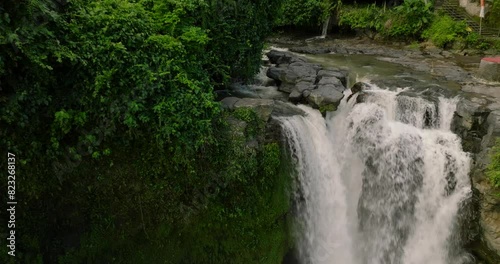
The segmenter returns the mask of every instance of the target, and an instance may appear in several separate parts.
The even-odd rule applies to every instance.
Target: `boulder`
[[[234,97],[227,97],[223,99],[222,98],[221,103],[223,108],[226,109],[234,110],[234,106],[236,102],[240,100],[240,98]]]
[[[308,103],[313,107],[318,109],[330,105],[337,107],[344,95],[342,92],[338,91],[334,85],[323,85],[317,87],[319,88],[312,90],[307,98]]]
[[[301,115],[305,115],[304,111],[295,105],[277,100],[266,99],[246,98],[226,97],[221,101],[222,107],[230,110],[234,110],[240,108],[249,108],[253,109],[262,120],[266,122],[269,120],[270,116],[284,116]]]
[[[274,79],[279,85],[279,90],[284,92],[291,93],[293,88],[298,84],[302,82],[300,90],[307,89],[311,87],[303,87],[305,83],[313,83],[316,78],[317,68],[315,65],[303,62],[295,62],[288,65],[273,66],[268,69],[267,74],[268,77]]]
[[[301,93],[306,90],[311,90],[315,89],[315,86],[313,82],[303,81],[299,81],[295,86],[296,90]]]
[[[303,62],[306,60],[292,54],[288,52],[273,50],[271,50],[266,54],[272,64],[289,64],[295,62]]]
[[[357,82],[350,89],[353,94],[363,91],[367,90],[371,90],[372,88],[373,87],[369,84],[362,82]]]
[[[270,66],[272,67],[269,67],[266,73],[266,76],[276,81],[282,81],[280,80],[284,78],[283,76],[286,74],[287,69],[284,67],[274,66]]]
[[[487,129],[492,126],[486,122],[490,113],[490,112],[482,103],[463,98],[459,101],[451,124],[451,131],[460,136],[462,139],[463,150],[474,153],[479,153],[483,147],[481,145],[484,136],[488,133]]]
[[[276,100],[273,107],[272,116],[276,117],[279,116],[287,116],[300,115],[305,116],[305,112],[300,108],[293,104],[280,101]]]
[[[363,82],[357,82],[350,89],[352,93],[351,94],[347,99],[348,102],[355,94],[360,93],[361,93],[366,90],[370,90],[372,89],[371,85]],[[358,95],[356,102],[358,103],[363,102],[365,101],[366,97],[366,93],[365,93]]]
[[[302,96],[305,98],[308,98],[310,96],[311,92],[311,90],[305,90],[302,92]]]
[[[329,70],[319,70],[317,75],[318,83],[322,78],[327,77],[335,77],[339,79],[346,88],[347,86],[347,72],[342,70],[336,69],[331,69]]]
[[[345,89],[344,85],[342,83],[338,78],[334,77],[323,77],[318,83],[318,87],[327,85],[332,86],[337,90],[342,93]]]
[[[302,79],[311,79],[311,78],[315,79],[318,70],[318,66],[313,64],[301,62],[294,62],[289,65],[289,69],[295,73],[295,75],[299,76],[301,80]]]
[[[293,103],[297,103],[301,101],[302,97],[302,93],[295,88],[294,88],[289,95],[288,100]]]
[[[234,103],[234,109],[243,108],[250,108],[254,110],[261,119],[265,122],[267,122],[273,110],[273,107],[274,101],[270,99],[266,99],[246,98],[242,98]]]
[[[478,74],[480,77],[490,81],[500,81],[500,57],[487,57],[482,59],[480,65],[479,69]]]

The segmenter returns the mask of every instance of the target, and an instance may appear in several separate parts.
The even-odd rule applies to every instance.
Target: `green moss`
[[[264,168],[263,168],[266,175],[267,176],[271,176],[276,174],[280,164],[280,155],[281,155],[279,147],[277,143],[269,143],[271,144],[267,144],[264,146],[263,155],[263,164]]]
[[[328,105],[324,105],[319,108],[319,111],[324,115],[327,113],[325,112],[332,111],[336,111],[337,109],[337,107],[333,104],[326,104]]]
[[[489,165],[488,165],[486,170],[486,174],[493,186],[497,188],[500,187],[500,139],[496,139],[496,143],[493,147],[490,152],[490,156],[491,160]]]
[[[158,151],[146,141],[128,149],[123,148],[97,160],[92,159],[71,173],[70,178],[80,179],[59,194],[63,204],[69,204],[72,198],[73,209],[64,213],[72,215],[68,223],[73,229],[77,225],[83,229],[77,244],[58,258],[59,263],[90,263],[94,262],[123,263],[281,263],[283,257],[290,248],[292,241],[289,232],[290,189],[291,181],[289,160],[276,141],[250,147],[245,144],[255,137],[248,133],[254,131],[260,136],[264,134],[263,125],[251,109],[226,114],[243,118],[249,122],[243,135],[230,132],[237,127],[221,126],[218,136],[219,145],[207,150],[208,153],[195,159],[189,168],[175,168],[166,156],[158,155]],[[88,223],[77,219],[88,219]],[[65,216],[55,214],[55,218]],[[58,236],[55,241],[64,239]]]
[[[254,121],[256,117],[256,113],[250,108],[246,107],[242,107],[234,110],[235,111],[231,114],[235,117],[243,121],[248,122],[252,122]]]

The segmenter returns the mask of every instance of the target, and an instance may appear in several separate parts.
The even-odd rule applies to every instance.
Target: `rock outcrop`
[[[283,102],[278,100],[264,99],[248,98],[226,97],[221,101],[223,108],[231,110],[235,110],[239,108],[249,108],[255,111],[255,112],[262,121],[267,122],[269,121],[271,117],[285,116],[300,115],[305,115],[304,111],[298,107],[292,104]]]
[[[500,263],[500,190],[493,187],[485,174],[485,170],[490,161],[490,152],[491,148],[495,143],[497,137],[500,137],[500,110],[493,104],[485,99],[475,98],[466,99],[462,98],[459,102],[454,116],[451,129],[462,138],[463,149],[473,154],[474,162],[470,173],[472,186],[474,195],[472,203],[474,207],[475,215],[471,215],[472,220],[476,222],[474,226],[479,227],[479,231],[470,247],[476,256],[485,263]]]
[[[273,65],[267,70],[267,76],[276,81],[279,90],[289,94],[288,100],[294,103],[306,103],[315,108],[323,111],[330,110],[335,110],[343,97],[343,93],[347,84],[347,72],[336,68],[326,69],[318,65],[307,62],[303,59],[291,53],[273,50],[267,53],[269,60]]]
[[[500,57],[486,57],[488,58],[483,58],[480,63],[480,65],[478,73],[480,77],[490,81],[500,81]]]

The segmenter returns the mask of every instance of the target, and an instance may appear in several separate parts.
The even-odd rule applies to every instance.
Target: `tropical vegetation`
[[[406,0],[396,7],[332,0],[5,0],[0,2],[0,149],[16,154],[17,239],[16,258],[9,258],[4,247],[0,249],[0,263],[280,263],[293,242],[288,230],[290,205],[288,191],[291,184],[289,162],[279,143],[264,140],[265,123],[251,109],[223,110],[215,93],[236,81],[246,81],[259,70],[265,40],[274,27],[319,28],[329,17],[340,26],[339,31],[357,31],[372,37],[409,41],[429,39],[439,47],[450,47],[457,41],[482,50],[487,48],[479,35],[468,32],[466,24],[434,12],[432,4],[419,0]],[[498,184],[495,159],[488,172],[494,184]],[[496,23],[495,16],[489,15],[487,23]],[[7,190],[6,181],[0,181],[0,189]],[[0,233],[7,234],[6,226],[2,224]],[[498,0],[493,1],[493,10],[498,7]],[[258,141],[257,146],[248,143]]]

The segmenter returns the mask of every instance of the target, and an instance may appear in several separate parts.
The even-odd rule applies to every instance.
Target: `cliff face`
[[[470,216],[470,221],[475,222],[473,226],[479,227],[478,232],[472,231],[473,240],[470,245],[471,249],[478,258],[486,263],[500,263],[500,190],[494,188],[485,175],[485,170],[490,161],[490,149],[495,143],[496,138],[500,136],[500,111],[495,104],[488,104],[487,100],[474,98],[468,99],[464,98],[459,101],[452,125],[452,130],[462,137],[464,150],[472,153],[474,163],[470,173],[472,186],[474,193],[473,200],[471,204],[474,208],[475,213]]]
[[[460,228],[454,236],[457,241],[469,249],[482,264],[496,264],[500,262],[500,190],[494,188],[485,175],[485,170],[490,161],[490,149],[495,144],[496,138],[500,136],[500,104],[496,103],[500,97],[500,90],[493,85],[465,82],[471,77],[458,67],[444,67],[450,71],[440,73],[448,79],[459,82],[461,89],[453,90],[448,87],[438,90],[435,86],[430,91],[426,85],[420,94],[403,93],[404,96],[426,96],[427,100],[433,101],[436,93],[453,97],[457,95],[461,95],[452,123],[451,130],[462,138],[463,149],[471,154],[473,159],[470,175],[473,192],[473,197],[463,204],[458,220]],[[225,108],[232,110],[240,108],[250,108],[254,110],[262,121],[267,122],[266,131],[266,142],[271,138],[278,142],[282,130],[273,118],[274,116],[302,115],[301,111],[290,104],[284,103],[280,100],[296,103],[305,103],[324,111],[323,105],[316,105],[309,100],[312,93],[323,85],[333,91],[337,86],[323,82],[332,80],[341,87],[345,89],[348,72],[336,69],[321,70],[321,66],[310,63],[292,53],[277,51],[272,51],[267,54],[272,65],[265,71],[267,75],[277,86],[277,90],[282,93],[278,100],[267,99],[226,97],[222,102]],[[383,79],[374,82],[380,86],[391,81]],[[424,64],[413,61],[407,66]],[[357,97],[357,101],[363,101],[362,93]],[[407,85],[414,85],[415,80],[411,79]],[[335,106],[342,97],[335,99]]]

